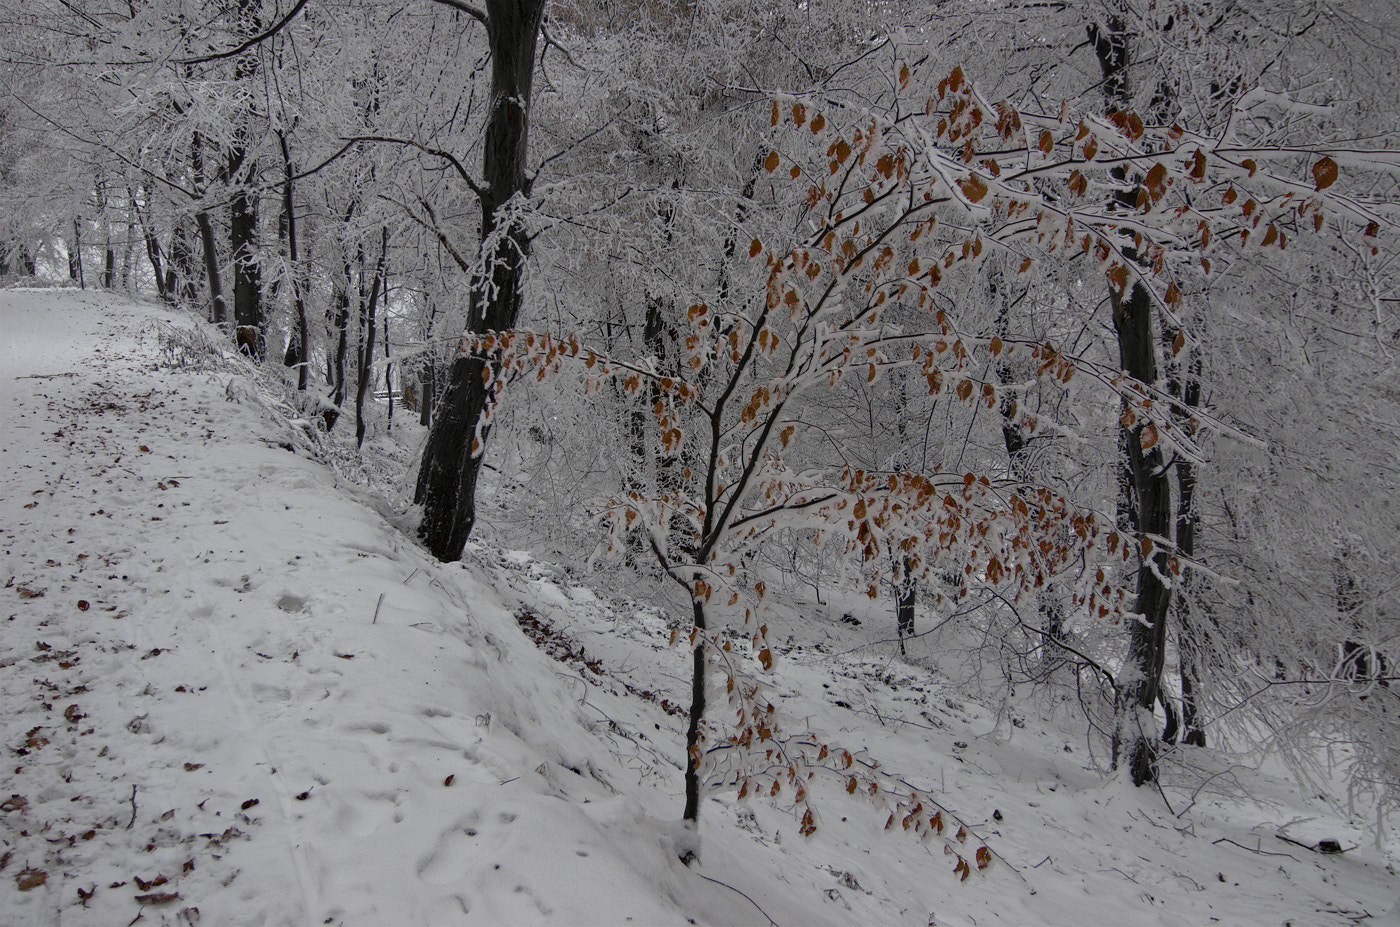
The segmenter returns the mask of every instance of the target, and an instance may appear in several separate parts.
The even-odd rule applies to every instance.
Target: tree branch
[[[473,179],[463,164],[451,153],[441,149],[428,148],[415,140],[381,136],[355,136],[342,138],[342,140],[350,143],[359,142],[380,142],[415,148],[426,154],[441,158],[449,163],[455,170],[463,181],[479,199],[485,196],[485,189]]]
[[[432,0],[435,2],[467,15],[475,19],[484,26],[489,25],[487,17],[484,11],[470,5],[462,0]]]
[[[192,58],[174,59],[174,63],[184,65],[200,64],[235,57],[252,47],[270,38],[285,27],[307,4],[310,0],[298,0],[295,6],[278,22],[264,32],[249,39],[232,50]]]

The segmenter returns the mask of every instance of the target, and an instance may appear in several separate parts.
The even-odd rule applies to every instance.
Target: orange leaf
[[[773,657],[770,649],[766,648],[759,652],[759,659],[765,670],[771,670],[773,665]]]
[[[767,171],[771,173],[780,165],[780,158],[776,151],[770,151],[764,161],[764,166]]]
[[[956,391],[959,398],[966,401],[971,397],[973,389],[971,381],[967,380],[963,380],[958,386]]]
[[[793,106],[792,113],[792,118],[795,125],[800,127],[806,122],[806,108],[802,103],[798,103]]]
[[[1147,450],[1154,446],[1158,443],[1158,435],[1154,425],[1148,424],[1142,430],[1140,437],[1140,445],[1142,450]]]
[[[1313,165],[1312,171],[1316,184],[1316,189],[1320,191],[1332,185],[1338,179],[1338,165],[1329,157],[1325,156]]]
[[[1054,144],[1052,134],[1048,131],[1043,131],[1040,136],[1038,146],[1041,151],[1048,155],[1052,152]]]
[[[1018,274],[1024,273],[1029,270],[1033,263],[1030,258],[1025,258],[1022,262],[1018,271]]]
[[[761,252],[762,248],[761,242],[758,238],[754,238],[751,243],[749,254],[750,258],[755,257]]]

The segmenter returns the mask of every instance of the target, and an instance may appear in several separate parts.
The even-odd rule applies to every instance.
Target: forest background
[[[777,722],[761,680],[773,661],[764,614],[774,589],[857,590],[890,604],[900,650],[920,656],[920,628],[955,622],[980,638],[981,683],[1073,696],[1115,766],[1140,785],[1160,779],[1163,757],[1203,746],[1285,757],[1301,777],[1344,768],[1353,799],[1382,818],[1400,797],[1396,622],[1397,244],[1400,7],[1309,2],[822,3],[612,2],[162,2],[24,4],[0,15],[6,94],[0,102],[0,271],[156,296],[207,315],[250,360],[280,375],[309,427],[366,441],[409,412],[430,430],[409,480],[427,548],[442,561],[459,559],[484,505],[500,536],[561,562],[608,563],[665,580],[684,604],[676,640],[691,656],[684,819],[696,820],[706,788],[772,789],[817,769],[849,774],[850,757]],[[904,791],[892,800],[908,828],[935,828],[932,800]],[[894,788],[872,772],[852,788]]]

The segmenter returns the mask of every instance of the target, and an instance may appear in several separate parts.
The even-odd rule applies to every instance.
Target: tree
[[[525,268],[532,243],[519,213],[532,185],[526,169],[536,47],[543,19],[545,0],[486,0],[484,11],[447,0],[439,0],[477,19],[486,29],[491,56],[490,110],[483,140],[482,180],[478,185],[462,170],[462,179],[472,188],[480,203],[481,251],[474,265],[457,256],[462,268],[470,274],[471,302],[467,326],[469,335],[514,328],[521,310]],[[415,502],[424,505],[420,533],[432,553],[445,562],[459,559],[475,521],[475,491],[491,422],[485,415],[493,384],[501,369],[499,360],[462,352],[454,359],[426,446],[415,491]]]

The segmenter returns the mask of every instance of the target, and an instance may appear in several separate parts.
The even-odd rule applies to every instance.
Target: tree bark
[[[285,366],[296,366],[298,370],[298,391],[305,391],[308,385],[309,363],[308,327],[303,289],[301,283],[301,273],[297,235],[297,225],[294,207],[293,168],[285,133],[279,131],[278,136],[283,157],[284,176],[282,205],[287,237],[288,259],[293,293],[294,313],[294,330],[291,334],[284,360]]]
[[[1125,425],[1119,437],[1131,493],[1130,510],[1141,553],[1133,615],[1128,619],[1129,635],[1128,651],[1117,681],[1112,757],[1114,769],[1126,761],[1133,782],[1138,785],[1158,779],[1158,739],[1155,721],[1148,723],[1159,697],[1165,655],[1167,611],[1172,599],[1168,585],[1170,551],[1151,538],[1169,538],[1172,527],[1171,490],[1159,443],[1143,448],[1144,421]],[[1126,294],[1110,288],[1110,298],[1119,347],[1121,369],[1136,381],[1149,386],[1156,383],[1158,376],[1152,328],[1152,301],[1147,289],[1134,281]],[[1091,26],[1088,32],[1103,74],[1105,98],[1110,110],[1126,110],[1130,102],[1128,33],[1121,17],[1110,17],[1104,30]],[[1119,194],[1120,201],[1130,209],[1136,193]],[[1139,256],[1125,248],[1124,258],[1137,262]]]
[[[1114,765],[1126,758],[1134,784],[1140,785],[1157,779],[1157,739],[1155,723],[1147,729],[1137,720],[1143,711],[1151,713],[1158,698],[1165,655],[1167,615],[1172,596],[1168,586],[1170,550],[1152,539],[1169,537],[1172,529],[1171,490],[1159,443],[1145,449],[1142,444],[1144,422],[1139,421],[1127,430],[1125,442],[1136,502],[1141,556],[1132,618],[1128,619],[1129,647],[1118,681],[1118,720],[1114,734]],[[1157,380],[1155,350],[1151,334],[1151,298],[1142,286],[1134,284],[1126,301],[1115,292],[1111,296],[1123,370],[1141,383],[1152,384]]]
[[[703,756],[700,744],[700,731],[706,707],[706,644],[704,632],[707,627],[707,621],[702,599],[696,595],[692,600],[694,626],[699,629],[692,655],[692,697],[687,730],[686,751],[687,761],[684,782],[685,800],[683,820],[694,823],[698,822],[701,793],[699,769]],[[698,583],[703,576],[697,573],[695,578]]]
[[[480,192],[482,265],[472,277],[468,335],[514,328],[522,302],[525,266],[530,252],[530,239],[521,224],[507,214],[507,204],[531,189],[526,167],[533,71],[545,0],[486,0],[486,26],[492,64],[491,108],[485,132],[483,152],[483,181]],[[414,500],[425,507],[419,531],[431,553],[444,562],[459,560],[476,519],[475,492],[490,428],[481,418],[492,398],[500,365],[497,358],[457,354],[429,436],[418,478]]]
[[[364,417],[364,403],[371,377],[376,328],[376,317],[377,305],[384,287],[384,278],[388,244],[388,230],[386,225],[382,230],[381,254],[378,259],[369,295],[362,303],[361,311],[362,348],[360,353],[356,401],[356,430],[357,448],[362,446],[366,428]]]
[[[228,156],[227,173],[234,190],[230,205],[230,240],[234,279],[233,288],[235,339],[240,351],[260,362],[265,352],[265,335],[263,319],[261,270],[256,260],[258,213],[257,195],[249,188],[257,165],[248,162],[248,132],[252,114],[250,106],[239,116]],[[258,0],[239,0],[238,35],[245,37],[256,35],[261,29]],[[250,82],[256,77],[258,62],[256,49],[250,49],[239,56],[235,64],[234,77],[236,82]]]

